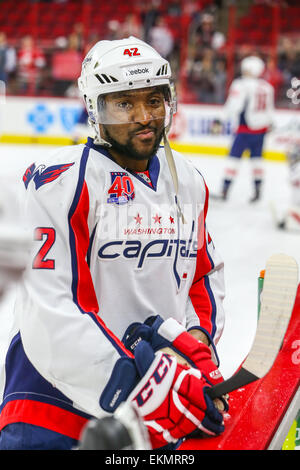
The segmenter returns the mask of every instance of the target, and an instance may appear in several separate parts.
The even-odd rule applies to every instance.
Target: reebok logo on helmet
[[[143,65],[139,65],[129,68],[124,68],[123,71],[125,78],[141,75],[146,74],[146,75],[151,74],[152,74],[152,67],[148,66],[150,65],[145,65],[141,64]]]

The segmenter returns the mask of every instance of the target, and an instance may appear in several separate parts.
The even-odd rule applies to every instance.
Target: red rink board
[[[265,377],[236,391],[230,393],[229,413],[224,416],[225,430],[221,436],[195,439],[189,439],[182,443],[179,450],[261,450],[267,449],[291,402],[300,384],[300,286],[299,284],[292,316],[281,349],[272,368]]]

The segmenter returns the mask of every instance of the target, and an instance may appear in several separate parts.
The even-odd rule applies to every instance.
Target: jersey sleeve
[[[53,180],[42,181],[40,176],[30,181],[27,191],[26,212],[27,226],[34,240],[28,269],[16,306],[17,313],[20,319],[20,333],[26,354],[39,373],[55,387],[72,400],[80,409],[96,417],[102,415],[99,398],[115,363],[120,356],[131,356],[118,338],[106,327],[99,314],[99,300],[96,296],[88,263],[88,252],[93,227],[96,222],[93,200],[90,195],[90,182],[87,176],[88,152],[84,152],[80,160],[74,163],[60,176],[53,175]]]
[[[187,329],[200,329],[205,333],[214,345],[218,343],[224,327],[225,317],[223,302],[225,295],[224,270],[224,265],[223,261],[215,247],[206,226],[206,219],[209,193],[205,182],[205,201],[203,210],[200,213],[198,219],[198,246],[195,272],[192,284],[190,288],[188,302],[186,307]]]
[[[228,94],[226,101],[224,105],[224,113],[225,117],[234,121],[237,121],[240,114],[243,110],[245,106],[246,95],[246,91],[239,79],[237,79],[232,82],[229,89]]]

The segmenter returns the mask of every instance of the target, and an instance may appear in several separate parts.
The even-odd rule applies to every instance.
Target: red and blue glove
[[[209,435],[218,435],[224,431],[223,417],[205,391],[209,386],[199,370],[179,364],[173,356],[159,352],[155,353],[149,343],[141,340],[134,350],[135,358],[121,357],[115,365],[109,381],[100,398],[100,406],[112,414],[122,401],[129,400],[136,406],[148,430],[153,450],[171,443],[175,443],[195,431],[201,430]]]
[[[193,336],[180,324],[174,318],[169,318],[165,321],[159,316],[154,316],[149,318],[143,323],[134,323],[129,326],[124,335],[122,340],[126,347],[133,352],[137,344],[142,340],[147,341],[155,351],[163,350],[164,348],[168,348],[174,351],[175,355],[178,355],[184,358],[187,364],[194,368],[199,369],[206,380],[212,386],[224,380],[217,366],[213,360],[210,347],[198,340]],[[225,409],[227,408],[227,404],[224,403]]]

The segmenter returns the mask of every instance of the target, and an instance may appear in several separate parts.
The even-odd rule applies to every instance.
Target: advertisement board
[[[230,148],[237,122],[224,118],[223,107],[210,105],[187,105],[183,104],[178,106],[178,111],[174,118],[173,124],[169,136],[175,149],[206,154],[213,154],[217,156],[228,155]],[[300,113],[296,106],[293,107],[297,109],[275,109],[273,124],[271,131],[267,135],[265,140],[264,155],[267,158],[278,160],[284,159],[288,148],[296,141],[300,141]]]
[[[63,144],[72,142],[79,117],[83,109],[83,104],[79,99],[59,98],[12,97],[6,97],[5,103],[1,105],[2,114],[1,119],[0,142],[43,143]],[[169,136],[173,149],[185,152],[219,156],[225,156],[229,151],[236,124],[232,121],[224,118],[222,106],[210,105],[196,105],[179,103],[177,112],[173,119],[173,123]],[[292,109],[276,110],[274,114],[274,121],[272,131],[267,134],[265,143],[264,156],[271,159],[280,160],[285,158],[286,150],[298,137],[300,129],[300,112],[294,104]],[[82,135],[83,140],[86,135]]]
[[[2,108],[4,115],[1,128],[1,142],[29,142],[30,140],[45,143],[62,143],[64,139],[69,140],[75,127],[83,107],[82,103],[77,99],[46,98],[18,97],[6,97],[5,104]]]

